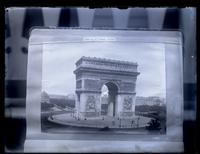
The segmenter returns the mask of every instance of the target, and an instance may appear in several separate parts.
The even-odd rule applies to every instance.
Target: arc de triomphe
[[[116,117],[129,117],[134,115],[135,109],[135,99],[136,93],[135,89],[137,76],[140,74],[137,71],[137,63],[132,62],[115,60],[99,58],[91,57],[86,57],[82,56],[76,63],[76,70],[73,72],[76,76],[76,109],[79,116],[84,117],[90,117],[101,116],[101,90],[103,85],[106,85],[108,89],[108,103],[111,108],[109,115]]]

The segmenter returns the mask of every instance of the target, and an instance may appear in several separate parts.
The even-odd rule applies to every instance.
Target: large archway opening
[[[104,84],[101,89],[101,115],[108,116],[114,116],[112,117],[116,116],[116,111],[117,103],[116,105],[117,99],[118,89],[117,85],[112,82],[108,82]]]

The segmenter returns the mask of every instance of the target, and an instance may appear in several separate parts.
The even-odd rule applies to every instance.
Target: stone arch
[[[104,85],[103,83],[102,87],[105,86],[107,87],[108,91],[108,95],[106,99],[107,99],[106,101],[107,104],[102,104],[104,103],[106,103],[102,101],[104,100],[105,102],[105,95],[104,97],[103,95],[104,99],[102,99],[102,95],[100,98],[101,108],[101,114],[104,115],[110,116],[114,116],[118,113],[116,113],[117,109],[116,110],[117,106],[117,98],[119,89],[117,84],[116,83],[111,81],[106,81],[108,82],[104,82]],[[105,110],[105,115],[104,112],[102,112],[102,110]]]
[[[111,84],[112,87],[112,84],[116,86],[117,90],[120,91],[120,87],[119,83],[115,82],[117,81],[110,80],[106,80],[102,82],[100,86],[101,87],[104,85],[109,84],[107,85]]]
[[[109,59],[85,57],[81,57],[76,63],[76,70],[73,72],[76,76],[76,107],[78,114],[84,117],[93,116],[91,117],[97,116],[101,116],[101,86],[106,85],[111,93],[110,98],[113,102],[115,106],[112,116],[118,116],[116,117],[127,116],[133,116],[135,109],[135,98],[136,94],[135,89],[137,76],[140,74],[137,71],[137,63],[124,61],[114,60]]]

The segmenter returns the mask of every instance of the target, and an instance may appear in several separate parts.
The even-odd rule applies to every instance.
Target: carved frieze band
[[[109,67],[107,66],[112,67],[114,67],[128,69],[136,69],[136,67],[137,65],[124,64],[118,63],[114,63],[110,62],[109,64],[109,62],[105,62],[93,61],[85,61],[85,64],[93,65],[104,66]]]

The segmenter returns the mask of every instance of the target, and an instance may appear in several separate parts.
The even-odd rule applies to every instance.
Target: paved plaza
[[[133,116],[129,118],[121,118],[121,119],[116,117],[106,116],[95,117],[87,118],[83,118],[79,119],[72,114],[70,113],[66,113],[64,114],[54,115],[48,118],[48,120],[55,123],[64,125],[80,127],[97,128],[104,128],[121,129],[140,128],[147,126],[149,121],[151,120],[151,118],[140,116]]]

